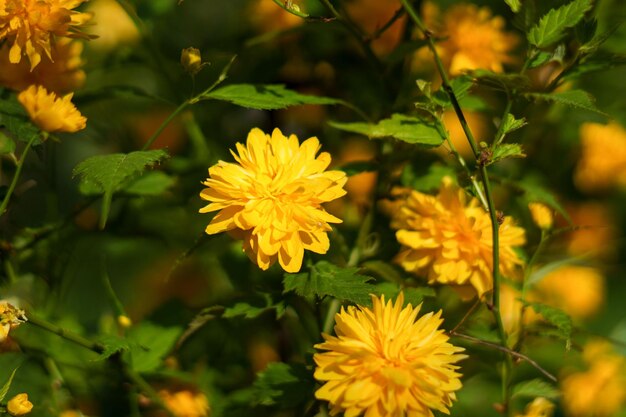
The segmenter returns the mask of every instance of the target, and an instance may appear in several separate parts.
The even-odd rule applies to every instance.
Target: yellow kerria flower
[[[426,275],[429,284],[439,283],[453,285],[481,296],[492,289],[492,237],[490,216],[480,205],[477,199],[471,198],[468,203],[466,193],[447,177],[443,181],[438,196],[433,196],[412,190],[400,200],[389,204],[392,218],[391,227],[398,230],[395,235],[402,248],[395,260],[406,270],[419,275]],[[500,270],[503,275],[510,278],[515,277],[517,267],[523,264],[513,248],[525,244],[525,230],[515,225],[511,217],[506,216],[499,228],[500,250]]]
[[[355,417],[365,413],[365,417],[433,417],[432,409],[448,414],[449,408],[456,399],[455,393],[462,385],[455,363],[467,356],[458,353],[465,349],[448,344],[448,337],[439,327],[442,323],[441,312],[426,314],[417,319],[420,308],[409,305],[403,308],[404,298],[402,292],[394,303],[372,295],[373,308],[351,306],[336,315],[335,336],[323,334],[325,342],[314,346],[327,352],[314,354],[314,359],[317,366],[313,377],[324,384],[315,394],[316,398],[330,402],[332,416],[344,412],[345,417]]]
[[[93,41],[89,43],[89,47],[95,50],[105,52],[120,48],[126,45],[133,45],[140,39],[141,35],[137,27],[130,16],[126,12],[117,0],[90,0],[86,8],[94,17],[96,24],[93,28],[93,33],[98,36]]]
[[[531,403],[526,406],[525,413],[522,415],[518,415],[515,417],[552,417],[555,406],[552,402],[543,397],[539,397],[534,399]]]
[[[25,108],[34,124],[38,126],[41,130],[48,132],[76,132],[85,128],[87,119],[78,111],[71,101],[73,94],[68,94],[62,97],[57,97],[55,93],[49,93],[44,87],[32,85],[27,89],[18,94],[18,100]]]
[[[541,229],[547,230],[551,228],[553,223],[554,217],[552,210],[544,204],[536,202],[530,202],[528,206],[533,222]]]
[[[4,44],[0,49],[0,85],[20,92],[31,85],[40,85],[57,94],[65,94],[76,90],[83,85],[86,77],[85,73],[82,69],[83,63],[81,56],[84,43],[66,38],[60,38],[55,44],[54,60],[44,56],[38,66],[31,71],[28,61],[23,60],[16,64],[11,64],[9,60],[10,45]]]
[[[31,70],[40,63],[43,53],[53,60],[53,51],[55,38],[64,37],[88,37],[80,32],[79,28],[91,18],[91,14],[74,11],[74,9],[86,0],[0,0],[0,40],[6,40],[11,46],[9,56],[10,63],[18,64],[24,55],[29,58]]]
[[[626,130],[616,122],[612,122],[606,125],[595,123],[584,123],[580,129],[582,153],[575,172],[574,180],[578,188],[586,192],[603,191],[615,185],[626,186]]]
[[[491,10],[486,7],[479,7],[473,4],[461,3],[451,6],[445,13],[441,22],[437,22],[439,13],[434,3],[428,2],[425,6],[425,23],[429,29],[434,30],[435,36],[443,38],[436,46],[443,62],[451,75],[457,75],[466,70],[485,69],[495,72],[504,72],[503,64],[514,64],[518,60],[510,54],[519,42],[519,36],[505,30],[505,20],[500,16],[492,16]],[[418,65],[425,60],[432,61],[430,54],[418,53]]]
[[[176,417],[206,417],[210,415],[210,409],[208,401],[206,397],[203,393],[195,393],[189,390],[170,391],[168,390],[160,390],[158,393],[161,398],[166,405]]]
[[[614,415],[626,405],[626,358],[614,351],[612,346],[608,342],[600,341],[593,341],[584,346],[583,357],[589,368],[587,371],[572,373],[563,378],[561,385],[563,397],[562,402],[565,408],[567,416],[578,417],[608,417]]]
[[[10,415],[15,416],[21,416],[30,413],[34,405],[28,400],[28,395],[25,393],[20,393],[8,401],[7,406],[7,410]]]
[[[23,322],[27,321],[24,311],[15,307],[11,304],[5,301],[0,301],[0,343],[5,341],[9,334],[10,330],[18,326]]]
[[[316,156],[320,148],[319,139],[312,137],[300,144],[296,135],[285,137],[279,129],[274,129],[271,136],[256,128],[248,134],[246,146],[236,143],[238,154],[232,153],[237,163],[220,161],[209,169],[209,177],[203,184],[208,187],[201,192],[201,198],[211,203],[201,209],[201,213],[218,211],[206,229],[207,235],[228,231],[235,237],[243,240],[243,250],[261,269],[266,270],[277,260],[286,272],[296,272],[300,269],[305,249],[324,255],[330,247],[327,232],[331,230],[329,223],[341,223],[341,220],[329,214],[320,205],[345,195],[343,187],[347,179],[345,173],[340,171],[325,171],[331,161],[330,154],[323,152]]]

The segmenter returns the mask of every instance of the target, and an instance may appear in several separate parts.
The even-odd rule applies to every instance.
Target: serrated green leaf
[[[222,317],[227,318],[231,318],[239,316],[244,316],[244,318],[251,319],[255,318],[268,311],[274,310],[276,315],[276,319],[279,319],[285,313],[285,306],[283,302],[274,303],[270,295],[263,293],[263,306],[258,306],[245,302],[238,302],[233,307],[229,307],[224,310]]]
[[[137,151],[126,154],[121,153],[95,156],[87,159],[78,164],[73,171],[73,176],[81,176],[80,190],[92,194],[103,194],[102,212],[99,227],[104,228],[114,193],[121,190],[131,180],[139,175],[147,168],[168,157],[168,153],[163,150],[150,150],[146,151]]]
[[[439,146],[443,141],[444,137],[438,129],[435,124],[425,119],[397,114],[393,114],[391,118],[381,120],[377,124],[361,123],[349,123],[329,122],[329,125],[335,128],[349,132],[362,134],[374,139],[385,138],[394,138],[412,144],[418,144],[428,146]]]
[[[508,143],[496,145],[492,152],[492,154],[488,161],[488,165],[495,163],[504,159],[511,158],[522,158],[526,157],[526,156],[521,145],[516,143]]]
[[[362,305],[368,303],[370,299],[369,294],[374,292],[375,286],[367,282],[373,278],[358,274],[358,268],[351,267],[343,268],[337,266],[326,261],[321,261],[312,266],[308,273],[289,274],[285,274],[283,281],[284,288],[284,292],[294,291],[299,295],[306,297],[316,296],[320,297],[329,296],[342,300],[348,301]]]
[[[334,169],[340,170],[345,172],[347,176],[357,175],[364,172],[376,172],[379,168],[379,164],[375,161],[356,161],[343,164]]]
[[[505,119],[502,123],[503,123],[502,131],[504,135],[508,134],[512,132],[521,128],[527,124],[525,118],[517,119],[510,113],[507,113]]]
[[[541,379],[530,380],[521,382],[515,385],[512,390],[512,398],[529,398],[544,397],[550,399],[557,399],[560,395],[559,390],[551,384]]]
[[[99,359],[102,360],[106,359],[117,353],[130,350],[130,345],[127,339],[112,335],[107,335],[100,338],[100,342],[104,348],[103,352],[99,355]]]
[[[455,78],[450,81],[451,86],[454,94],[456,98],[460,101],[464,99],[468,94],[470,90],[474,84],[474,80],[471,76],[467,75],[462,75]],[[448,108],[452,106],[449,96],[443,89],[438,89],[432,96],[432,101],[438,105],[444,108]]]
[[[11,138],[4,134],[5,133],[0,132],[0,155],[9,154],[15,151],[15,146],[16,146],[15,142]]]
[[[474,79],[475,83],[497,90],[506,92],[515,90],[519,91],[523,91],[528,89],[530,85],[530,81],[525,75],[517,74],[496,73],[488,70],[480,69],[471,72],[470,74]]]
[[[521,10],[522,4],[520,0],[504,0],[507,5],[509,5],[509,6],[514,13],[518,13]]]
[[[555,326],[555,334],[564,340],[569,344],[573,328],[573,323],[571,317],[561,310],[557,308],[536,302],[526,302],[524,303],[532,307],[535,311],[543,316],[546,321]]]
[[[315,388],[315,382],[312,377],[312,372],[303,365],[299,364],[289,364],[276,362],[269,364],[265,370],[259,373],[253,387],[255,392],[255,402],[261,405],[271,406],[275,405],[281,408],[292,408],[311,399]]]
[[[595,100],[588,92],[581,90],[569,90],[565,91],[552,93],[529,93],[525,96],[532,98],[562,104],[571,107],[583,109],[604,115],[607,115],[595,106]]]
[[[6,396],[10,388],[13,381],[15,375],[19,367],[16,367],[12,372],[9,378],[5,384],[4,384],[0,390],[0,402],[2,402]]]
[[[322,105],[327,105],[342,104],[341,100],[327,97],[308,95],[304,95],[292,90],[287,89],[284,85],[276,84],[263,85],[241,84],[234,84],[222,87],[206,94],[200,99],[212,99],[226,101],[239,106],[261,110],[270,110],[283,109],[292,106],[309,104]]]
[[[528,34],[528,41],[532,44],[540,48],[544,48],[553,44],[560,40],[564,36],[567,29],[572,27],[582,20],[586,12],[592,8],[592,0],[575,0],[570,3],[556,9],[551,10],[541,18],[538,24],[531,28]]]
[[[615,54],[598,52],[591,57],[586,59],[581,63],[570,70],[562,77],[566,80],[577,77],[581,75],[600,71],[604,71],[616,67],[626,65],[626,55],[622,54]]]
[[[0,117],[0,125],[3,125],[17,140],[28,143],[33,137],[37,138],[33,141],[33,145],[37,145],[42,143],[41,132],[34,124],[33,125],[27,117],[2,114]]]
[[[177,181],[172,177],[161,171],[154,171],[152,172],[148,172],[129,183],[121,191],[127,194],[146,196],[154,196],[159,195],[165,192]]]
[[[132,369],[138,372],[150,372],[156,370],[161,366],[163,358],[168,354],[181,334],[183,329],[176,327],[164,327],[145,321],[130,329],[127,338],[129,342],[130,349],[127,353],[129,356]]]

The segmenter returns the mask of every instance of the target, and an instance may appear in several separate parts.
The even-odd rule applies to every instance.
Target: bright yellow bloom
[[[604,276],[595,268],[583,266],[570,265],[559,268],[549,273],[539,281],[532,294],[532,298],[561,309],[576,319],[588,318],[598,311],[604,302],[605,282]]]
[[[494,16],[488,7],[479,7],[473,4],[462,3],[451,6],[445,13],[440,24],[437,20],[438,11],[435,5],[429,2],[424,6],[429,9],[425,16],[425,23],[429,29],[434,30],[436,37],[444,38],[436,47],[441,59],[451,75],[457,75],[466,70],[484,69],[496,72],[504,72],[503,64],[513,64],[518,60],[511,53],[519,42],[519,38],[515,33],[505,31],[505,20],[500,16]],[[418,53],[417,59],[420,63],[427,59],[432,60],[430,54]]]
[[[10,64],[9,59],[9,46],[5,43],[0,49],[0,85],[14,90],[21,91],[32,85],[40,85],[57,94],[64,94],[74,91],[82,86],[85,80],[85,73],[82,69],[83,63],[81,56],[83,48],[82,42],[61,38],[55,44],[54,61],[44,55],[39,65],[31,71],[29,64],[24,60],[17,64]]]
[[[539,397],[534,399],[531,403],[526,406],[525,413],[522,415],[519,414],[515,417],[551,417],[554,411],[555,405],[544,397]]]
[[[55,93],[49,93],[44,87],[32,85],[18,95],[18,100],[25,108],[34,124],[38,126],[41,130],[48,132],[76,132],[85,128],[87,119],[78,111],[71,101],[73,94],[68,94],[62,97],[58,98]]]
[[[404,198],[390,205],[392,218],[391,227],[397,230],[396,237],[402,248],[395,260],[406,270],[419,275],[425,274],[430,285],[437,283],[458,286],[465,290],[471,290],[481,296],[492,289],[492,236],[490,216],[480,205],[477,199],[473,198],[468,202],[466,193],[446,176],[437,196],[428,195],[413,190]],[[514,247],[525,244],[525,230],[515,225],[511,217],[506,216],[499,228],[500,248],[500,272],[507,277],[515,277],[516,268],[524,263],[514,251]]]
[[[24,311],[15,307],[11,304],[5,301],[0,301],[0,343],[5,341],[8,336],[10,330],[18,326],[23,322],[27,321]]]
[[[606,125],[595,123],[586,123],[581,126],[580,131],[582,154],[577,166],[574,179],[579,189],[588,192],[605,190],[615,185],[626,186],[626,130],[616,122],[612,122]]]
[[[343,411],[346,417],[355,417],[365,413],[365,417],[433,417],[432,409],[448,414],[449,408],[456,399],[455,391],[461,388],[460,374],[456,371],[459,367],[454,364],[467,356],[458,353],[464,350],[449,343],[448,337],[439,327],[442,323],[441,312],[426,314],[417,319],[420,308],[409,305],[403,308],[404,298],[402,292],[394,303],[372,295],[373,308],[351,306],[336,315],[335,336],[323,334],[325,342],[314,346],[327,352],[314,354],[314,359],[317,366],[313,377],[324,384],[315,394],[318,399],[328,401],[331,407],[330,414],[334,416]]]
[[[47,55],[49,59],[54,60],[54,53],[53,53],[55,38],[66,37],[88,37],[79,31],[79,28],[91,18],[91,14],[74,11],[74,9],[86,0],[0,0],[0,40],[6,40],[11,46],[9,56],[10,63],[18,64],[24,55],[29,58],[31,70],[40,63],[42,55]]]
[[[589,368],[587,371],[570,374],[563,379],[561,385],[563,396],[562,402],[566,411],[566,415],[574,417],[608,417],[623,409],[626,404],[626,358],[614,351],[612,346],[608,342],[600,341],[593,341],[584,346],[583,357]]]
[[[208,401],[206,397],[203,393],[195,393],[189,390],[172,391],[166,390],[160,390],[158,394],[166,405],[176,417],[208,417],[210,414],[210,409]]]
[[[231,151],[237,163],[220,161],[209,169],[209,177],[203,184],[208,187],[201,192],[201,198],[211,202],[199,211],[205,213],[219,210],[206,229],[207,235],[228,231],[235,237],[242,239],[244,252],[262,269],[266,270],[277,260],[286,272],[296,272],[300,269],[305,249],[322,254],[329,250],[328,231],[332,230],[328,223],[341,223],[341,220],[329,214],[320,205],[345,195],[343,187],[347,179],[345,173],[340,171],[325,171],[331,161],[330,154],[323,152],[316,156],[320,148],[319,139],[312,137],[300,144],[296,135],[285,137],[279,129],[274,129],[271,136],[256,128],[248,134],[246,146],[236,143],[238,155]]]
[[[553,223],[554,218],[553,213],[549,207],[544,204],[536,202],[532,202],[528,204],[529,210],[534,223],[541,229],[547,230],[551,228]]]
[[[25,393],[20,393],[7,402],[7,410],[10,415],[15,416],[19,416],[27,414],[31,412],[33,405],[28,399],[28,395]]]
[[[91,31],[98,37],[89,43],[89,47],[99,51],[109,51],[124,45],[131,45],[137,42],[140,38],[140,33],[135,24],[117,0],[90,0],[87,7],[89,12],[94,15],[96,24]]]

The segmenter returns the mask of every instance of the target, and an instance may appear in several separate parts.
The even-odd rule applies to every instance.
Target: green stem
[[[12,181],[6,194],[0,206],[0,217],[4,214],[6,210],[11,196],[14,191],[22,171],[25,160],[28,153],[34,142],[39,136],[33,135],[27,144],[17,164],[17,168]]]
[[[91,350],[96,353],[101,354],[104,350],[104,346],[98,343],[89,340],[75,333],[65,329],[44,319],[31,315],[27,315],[28,319],[27,323],[29,323],[57,335],[62,338]]]
[[[190,105],[190,101],[188,100],[180,104],[177,109],[176,109],[167,117],[144,145],[142,148],[144,151],[148,149],[160,135],[163,131],[176,116],[184,110]]]

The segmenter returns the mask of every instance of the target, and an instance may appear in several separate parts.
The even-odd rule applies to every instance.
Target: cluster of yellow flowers
[[[3,69],[0,79],[0,85],[19,91],[18,98],[35,124],[45,132],[75,132],[84,128],[87,121],[71,103],[72,93],[60,97],[56,94],[65,94],[81,86],[85,77],[80,56],[82,44],[72,38],[90,38],[79,30],[91,19],[91,15],[74,10],[85,0],[1,0],[0,5],[0,41],[4,42],[0,50],[0,63]]]

